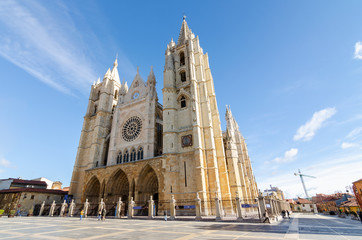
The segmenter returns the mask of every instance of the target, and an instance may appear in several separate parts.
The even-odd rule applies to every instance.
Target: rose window
[[[122,131],[122,136],[124,140],[130,142],[136,139],[139,135],[141,131],[142,125],[142,121],[139,117],[135,116],[130,118],[129,118],[124,125]]]

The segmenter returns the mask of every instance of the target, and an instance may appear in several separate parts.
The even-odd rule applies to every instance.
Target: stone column
[[[61,207],[60,216],[63,217],[64,215],[65,209],[67,208],[68,204],[67,205],[66,200],[63,201],[65,202],[63,202]]]
[[[236,199],[235,197],[236,201],[237,213],[238,217],[237,215],[237,220],[239,221],[243,220],[242,213],[241,199],[239,197],[238,193],[236,193]]]
[[[89,203],[87,198],[86,201],[84,204],[84,218],[87,218],[88,209],[90,204]]]
[[[128,218],[133,218],[134,214],[134,210],[133,208],[135,204],[134,200],[133,202],[133,197],[131,197],[131,198],[128,205]]]
[[[121,218],[121,211],[123,204],[122,199],[123,198],[119,197],[119,201],[117,203],[117,207],[116,216],[117,218]]]
[[[40,209],[38,217],[39,216],[41,216],[44,210],[45,201],[43,201],[43,202]]]
[[[176,200],[174,199],[174,195],[171,195],[170,206],[170,220],[174,220],[176,217],[176,208],[175,210]]]
[[[218,193],[216,192],[215,200],[216,216],[216,221],[218,221],[222,220],[221,216],[220,201],[219,196],[218,198]]]
[[[147,202],[149,202],[148,207],[148,218],[154,218],[153,214],[154,202],[152,196],[150,196],[150,200]]]
[[[195,198],[196,204],[196,216],[195,220],[200,220],[202,219],[201,214],[201,199],[199,197],[198,191],[196,194],[196,200]]]
[[[54,215],[55,205],[56,207],[55,199],[52,204],[49,212],[49,216],[53,216]]]

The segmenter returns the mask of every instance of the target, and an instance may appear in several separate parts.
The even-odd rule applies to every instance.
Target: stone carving
[[[76,206],[75,202],[74,204],[74,199],[72,199],[72,201],[69,207],[68,216],[72,217],[73,216],[74,210]]]
[[[60,216],[63,217],[66,209],[68,207],[68,203],[67,205],[66,200],[63,201],[65,202],[63,202],[61,207]]]
[[[171,195],[170,206],[170,219],[173,220],[176,218],[176,208],[175,210],[176,200],[174,199],[174,195]]]
[[[148,211],[148,218],[152,218],[154,217],[153,215],[154,201],[152,196],[150,196],[150,200],[147,202],[149,202]]]
[[[134,210],[133,208],[135,204],[134,200],[133,202],[133,197],[131,197],[128,208],[128,218],[133,218],[134,214]]]
[[[84,210],[83,208],[84,213],[84,217],[87,218],[88,210],[88,209],[90,205],[90,202],[89,204],[88,199],[86,199],[86,202],[84,204]]]
[[[49,216],[53,216],[54,215],[54,211],[56,206],[55,199],[52,204],[49,212]]]
[[[121,210],[123,205],[122,198],[120,197],[118,202],[117,203],[117,207],[116,216],[117,218],[121,218]]]
[[[38,217],[39,216],[41,216],[44,210],[45,201],[43,201],[43,202],[40,209]]]

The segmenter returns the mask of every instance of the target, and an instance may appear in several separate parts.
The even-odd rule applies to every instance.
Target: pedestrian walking
[[[282,215],[283,219],[284,219],[286,215],[286,211],[284,210],[282,210]]]
[[[84,214],[84,210],[81,210],[80,215],[80,220],[82,220]]]
[[[362,212],[360,210],[358,213],[361,223],[362,223]]]
[[[107,209],[103,208],[102,215],[102,221],[105,221],[106,214],[106,210]]]
[[[98,221],[100,221],[102,216],[102,211],[100,209],[98,212]]]
[[[164,218],[166,222],[167,220],[167,211],[165,209],[164,214]]]
[[[290,214],[288,210],[286,212],[288,218],[290,219]]]

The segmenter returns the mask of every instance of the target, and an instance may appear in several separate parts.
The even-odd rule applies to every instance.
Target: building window
[[[100,91],[98,91],[97,96],[98,99],[100,96]]]
[[[31,195],[31,199],[34,199],[35,196],[33,195]]]
[[[186,99],[183,95],[180,100],[181,106],[181,108],[185,108],[186,106]]]
[[[137,158],[139,160],[143,159],[143,148],[141,147],[138,149]]]
[[[50,196],[47,196],[47,200],[51,199],[50,198]]]
[[[131,151],[131,155],[130,160],[131,162],[136,160],[136,150],[133,148]]]
[[[124,154],[123,162],[128,162],[129,158],[129,153],[127,149],[126,152]]]
[[[182,82],[186,82],[186,73],[187,72],[183,71],[180,73],[181,81]]]
[[[117,101],[118,95],[118,91],[116,89],[114,97]]]
[[[94,110],[93,114],[95,115],[97,112],[97,105],[94,106]]]
[[[185,57],[184,52],[181,52],[180,55],[180,66],[186,65],[185,64]]]
[[[117,157],[117,164],[121,163],[122,161],[122,152],[119,152],[119,153]]]

